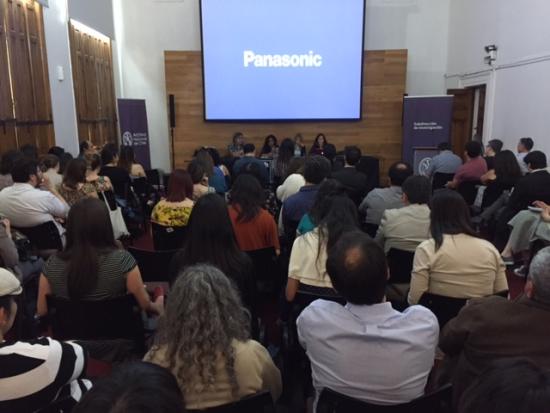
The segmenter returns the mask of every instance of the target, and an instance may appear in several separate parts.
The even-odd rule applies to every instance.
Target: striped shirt
[[[42,338],[27,342],[19,341],[12,344],[0,343],[0,412],[33,412],[45,408],[55,402],[63,401],[70,405],[76,404],[80,399],[83,393],[91,387],[91,382],[81,379],[86,370],[86,356],[82,347],[74,343],[56,341],[49,338]]]
[[[105,300],[114,298],[127,294],[127,289],[126,282],[127,274],[135,268],[137,264],[135,260],[131,254],[125,250],[117,250],[110,251],[99,256],[99,263],[97,283],[96,287],[82,298],[84,300]],[[43,272],[49,283],[53,295],[63,298],[69,299],[67,274],[68,262],[63,260],[56,255],[52,255],[49,259],[44,267]]]

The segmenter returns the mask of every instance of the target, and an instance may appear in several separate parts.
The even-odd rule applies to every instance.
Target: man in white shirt
[[[527,174],[529,171],[527,165],[524,160],[526,156],[530,153],[534,146],[534,142],[532,138],[528,137],[524,137],[519,140],[517,147],[518,152],[516,156],[521,170],[523,175]]]
[[[328,388],[345,395],[370,403],[382,405],[393,405],[405,403],[422,396],[434,361],[435,351],[438,342],[439,328],[435,314],[422,306],[413,306],[401,313],[393,309],[390,303],[384,301],[388,274],[385,257],[382,249],[363,232],[354,231],[344,235],[330,251],[327,262],[327,271],[335,289],[348,303],[344,306],[330,301],[316,300],[302,312],[297,321],[298,337],[311,362],[313,384],[316,390],[316,401],[323,388]]]
[[[65,219],[68,213],[69,207],[46,176],[42,176],[36,161],[26,158],[17,162],[14,166],[11,173],[14,184],[0,191],[0,214],[10,220],[12,226],[24,228],[33,227],[53,220],[62,234],[64,229],[54,220],[59,219]],[[44,190],[39,189],[41,186]]]

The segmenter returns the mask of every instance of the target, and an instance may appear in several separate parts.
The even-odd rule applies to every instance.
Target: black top
[[[512,212],[517,213],[532,205],[532,203],[538,200],[546,203],[550,203],[550,174],[545,170],[533,172],[521,178],[515,186],[511,196],[509,200],[508,207]]]
[[[519,179],[516,177],[512,178],[508,177],[500,178],[502,177],[497,177],[496,179],[487,183],[487,187],[483,195],[482,208],[490,207],[501,196],[504,191],[511,190],[515,186]]]
[[[123,199],[126,199],[127,192],[131,184],[131,179],[129,173],[124,169],[119,167],[113,166],[103,166],[100,171],[99,175],[106,176],[111,180],[116,196]]]
[[[364,173],[357,171],[355,167],[347,167],[339,171],[332,173],[332,178],[341,183],[345,188],[350,198],[354,201],[356,205],[360,204],[362,200],[366,195],[368,181],[367,177]]]

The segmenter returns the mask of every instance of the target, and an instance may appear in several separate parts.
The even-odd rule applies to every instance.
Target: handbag
[[[119,240],[118,239],[129,236],[130,234],[127,227],[123,217],[121,208],[115,204],[114,208],[111,207],[104,192],[97,194],[102,198],[106,205],[109,213],[109,215],[113,229],[115,239]]]

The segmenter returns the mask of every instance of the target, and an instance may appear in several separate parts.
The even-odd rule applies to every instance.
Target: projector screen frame
[[[344,122],[360,122],[364,120],[363,113],[363,100],[364,78],[365,50],[365,35],[366,13],[366,0],[362,0],[363,11],[362,16],[361,62],[361,66],[360,71],[361,72],[359,102],[359,118],[294,118],[284,119],[276,118],[254,119],[208,119],[206,116],[206,94],[204,56],[203,15],[203,0],[199,0],[199,9],[201,56],[201,75],[202,81],[203,111],[203,121],[210,123],[300,123],[329,122],[333,123]]]

